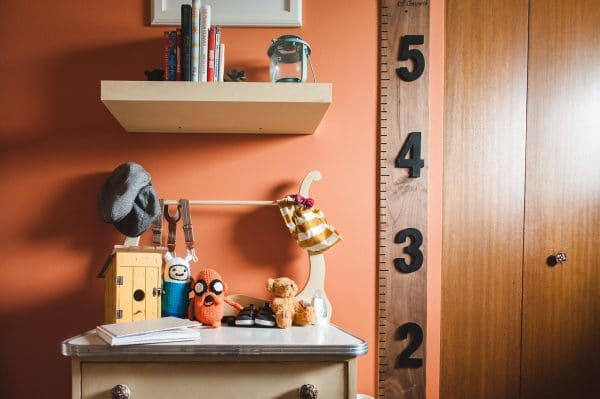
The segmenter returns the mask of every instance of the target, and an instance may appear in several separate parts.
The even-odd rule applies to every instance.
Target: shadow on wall
[[[143,70],[160,66],[161,40],[157,39],[60,53],[55,53],[52,59],[43,60],[46,67],[35,72],[39,80],[34,93],[28,94],[26,100],[30,98],[39,104],[33,113],[27,114],[16,104],[12,104],[13,118],[15,127],[1,131],[2,148],[17,152],[30,148],[52,147],[59,150],[82,150],[82,145],[113,142],[117,146],[124,132],[100,101],[100,81],[104,79],[129,80],[145,80]],[[148,59],[156,61],[146,66]]]
[[[260,266],[274,266],[277,271],[277,276],[289,276],[293,278],[297,271],[292,262],[296,257],[298,246],[290,236],[277,207],[267,206],[261,206],[239,218],[234,228],[231,245],[238,248],[250,264]],[[279,185],[271,191],[269,198],[279,199],[298,190],[294,187],[295,183],[289,182]],[[265,248],[270,248],[266,252]]]
[[[36,218],[37,224],[33,226],[27,239],[33,249],[40,244],[64,247],[75,254],[88,253],[89,263],[80,266],[85,269],[84,279],[75,291],[49,301],[41,297],[37,305],[23,311],[0,314],[0,363],[4,365],[0,371],[0,397],[24,397],[22,392],[27,392],[26,397],[44,397],[51,393],[51,397],[70,397],[69,370],[70,364],[59,357],[59,341],[93,327],[102,319],[103,289],[95,280],[102,261],[111,250],[115,237],[101,233],[103,230],[95,209],[95,199],[98,188],[108,175],[98,173],[80,177],[64,185],[61,197],[44,204],[40,214],[45,216]],[[61,269],[61,259],[48,259],[47,264],[40,266],[55,269]],[[25,292],[22,294],[35,296],[36,292]],[[35,278],[35,273],[30,273],[27,278]]]
[[[44,171],[37,177],[42,197],[44,188],[58,194],[59,198],[30,210],[16,208],[14,217],[35,222],[14,245],[24,247],[66,248],[79,258],[88,257],[82,264],[84,278],[74,291],[63,289],[60,297],[49,300],[40,295],[37,305],[15,312],[6,311],[0,314],[0,397],[70,397],[70,363],[59,354],[59,341],[94,327],[103,316],[103,284],[97,281],[95,276],[115,243],[121,243],[122,237],[111,227],[102,223],[97,215],[96,204],[97,192],[111,170],[120,163],[132,159],[150,160],[172,171],[175,163],[190,157],[201,159],[202,154],[217,152],[232,145],[247,150],[282,140],[302,140],[293,136],[217,135],[155,134],[133,135],[125,133],[100,101],[100,79],[139,80],[144,78],[143,71],[161,66],[162,40],[156,39],[62,53],[44,63],[52,66],[39,71],[43,78],[35,93],[26,93],[25,101],[35,98],[38,105],[33,115],[26,115],[19,102],[9,104],[5,112],[14,114],[9,126],[0,132],[0,176],[9,179],[27,161],[28,171]],[[287,267],[285,261],[290,243],[277,213],[258,209],[242,217],[236,227],[235,242],[252,263],[275,262],[284,274]],[[53,268],[60,272],[61,260],[48,258],[47,263],[31,264],[24,278],[35,279],[36,269]],[[278,240],[268,260],[253,245],[267,245],[267,238]],[[36,292],[30,292],[25,281],[6,282],[22,290],[23,297],[36,297]],[[7,269],[11,269],[10,260],[22,255],[9,253],[5,259]],[[258,240],[252,245],[240,244],[250,237]],[[271,229],[283,229],[281,234],[269,235]],[[77,267],[72,260],[63,259],[64,264]],[[67,178],[50,171],[65,171]],[[2,195],[9,195],[8,187],[3,187]],[[175,160],[167,153],[177,153],[179,158]],[[27,177],[22,171],[18,178]],[[3,248],[10,250],[11,242]],[[88,173],[100,170],[107,173]],[[20,197],[13,195],[17,203]]]
[[[32,228],[27,239],[35,247],[37,243],[46,243],[50,242],[77,253],[85,252],[89,253],[90,263],[84,267],[88,269],[100,269],[108,251],[112,250],[115,240],[121,241],[121,236],[110,224],[102,222],[97,209],[97,198],[99,190],[111,173],[94,173],[87,175],[83,175],[66,182],[59,191],[61,195],[50,202],[41,202],[41,209],[37,210],[41,216],[37,218],[38,224]],[[91,275],[96,276],[92,271]],[[59,267],[59,263],[54,267]]]
[[[155,39],[125,43],[59,54],[46,64],[54,66],[35,72],[42,77],[35,93],[27,94],[43,107],[43,115],[29,115],[25,103],[14,102],[5,112],[14,112],[11,123],[0,126],[0,155],[9,155],[8,151],[15,153],[51,146],[61,152],[77,157],[73,151],[81,151],[82,146],[100,145],[95,151],[129,148],[132,152],[153,149],[165,151],[181,151],[182,147],[193,148],[195,144],[201,143],[204,149],[208,146],[227,147],[233,139],[238,148],[257,142],[272,142],[284,139],[293,140],[299,138],[288,135],[257,135],[237,134],[229,135],[225,138],[219,135],[170,134],[167,141],[164,134],[143,134],[143,141],[138,134],[127,134],[100,101],[100,80],[146,80],[144,71],[156,68],[162,69],[162,40],[158,35]],[[249,74],[249,81],[255,75],[264,75],[265,65],[256,65],[254,60],[241,67]],[[19,123],[24,120],[32,121],[27,124]]]
[[[54,397],[68,397],[70,389],[68,381],[70,374],[70,363],[59,354],[59,342],[94,327],[103,319],[103,284],[98,281],[96,276],[102,265],[102,261],[109,255],[115,243],[120,243],[122,236],[111,226],[101,222],[96,209],[97,191],[110,173],[96,173],[79,177],[65,183],[60,196],[51,202],[45,203],[39,213],[46,216],[36,218],[37,222],[28,233],[27,239],[33,248],[40,244],[64,247],[76,254],[87,254],[88,263],[80,266],[85,269],[83,280],[76,290],[51,301],[44,300],[22,312],[0,314],[0,363],[12,366],[0,369],[0,397],[21,397],[25,390],[29,397],[42,397],[51,389]],[[233,230],[232,243],[247,258],[248,264],[271,267],[276,266],[278,275],[295,275],[291,263],[297,250],[297,244],[290,238],[276,207],[260,207],[239,217]],[[289,182],[278,185],[271,192],[271,198],[280,198],[294,190],[294,183]],[[42,267],[61,268],[61,259],[51,260]]]

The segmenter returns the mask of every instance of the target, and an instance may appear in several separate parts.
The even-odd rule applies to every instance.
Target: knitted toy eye
[[[224,287],[222,282],[219,280],[213,280],[211,283],[211,291],[216,294],[219,295],[224,291]]]
[[[194,291],[196,295],[200,295],[204,294],[207,290],[207,286],[205,282],[203,280],[199,280],[194,286]]]

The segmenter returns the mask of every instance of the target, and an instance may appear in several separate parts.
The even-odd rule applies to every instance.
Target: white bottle
[[[325,299],[321,291],[316,289],[314,296],[312,300],[312,305],[314,308],[316,316],[316,324],[319,325],[327,324],[328,315],[328,311]]]

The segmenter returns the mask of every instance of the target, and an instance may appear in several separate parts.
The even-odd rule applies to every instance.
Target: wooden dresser
[[[72,357],[72,397],[79,399],[100,399],[123,398],[142,399],[165,398],[231,398],[298,399],[301,386],[311,384],[318,390],[318,398],[335,399],[339,398],[352,399],[356,398],[356,356],[364,354],[369,350],[366,342],[345,332],[334,325],[294,327],[289,329],[224,327],[218,329],[202,328],[200,339],[186,342],[109,347],[93,331],[68,339],[62,343],[61,354]]]

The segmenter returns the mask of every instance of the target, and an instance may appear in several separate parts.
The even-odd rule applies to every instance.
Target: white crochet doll
[[[189,261],[193,259],[193,254],[188,251],[188,253],[185,258],[176,257],[168,251],[165,255],[166,264],[163,275],[162,317],[171,316],[185,318],[187,314],[189,302],[189,297],[191,277]]]

